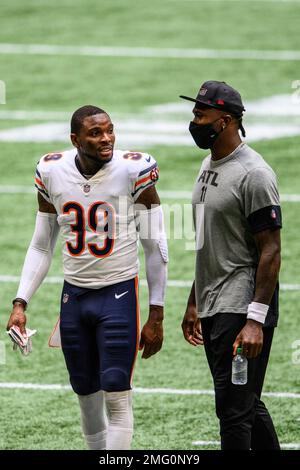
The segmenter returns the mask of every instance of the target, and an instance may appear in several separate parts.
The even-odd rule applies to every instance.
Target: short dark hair
[[[98,114],[108,114],[104,110],[98,107],[91,105],[86,105],[77,109],[73,114],[71,120],[71,133],[77,134],[79,133],[83,123],[84,119],[87,117]]]

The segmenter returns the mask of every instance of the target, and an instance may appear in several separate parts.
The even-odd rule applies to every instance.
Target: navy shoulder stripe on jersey
[[[44,194],[49,198],[50,198],[49,194],[44,190],[43,190],[35,184],[35,186],[38,190],[40,192]]]
[[[143,175],[147,173],[156,167],[157,167],[157,163],[155,162],[154,164],[146,169],[142,170],[138,175],[138,177]]]

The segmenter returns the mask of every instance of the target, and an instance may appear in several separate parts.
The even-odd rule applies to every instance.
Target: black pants
[[[265,405],[260,399],[274,332],[274,328],[263,328],[264,338],[262,353],[254,359],[248,359],[248,380],[246,385],[232,385],[231,380],[231,372],[233,353],[233,343],[246,322],[246,316],[241,314],[221,313],[201,320],[202,330],[206,354],[214,382],[216,407],[216,413],[220,422],[221,450],[266,450],[280,449],[276,432],[270,415]]]

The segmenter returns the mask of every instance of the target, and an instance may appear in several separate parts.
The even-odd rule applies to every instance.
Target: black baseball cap
[[[239,116],[245,111],[245,109],[239,92],[224,82],[216,81],[208,81],[203,83],[198,93],[196,98],[187,97],[187,96],[180,95],[180,99],[181,98],[197,103],[201,103],[214,108],[220,109]]]

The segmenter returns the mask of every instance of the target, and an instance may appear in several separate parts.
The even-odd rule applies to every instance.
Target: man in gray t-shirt
[[[192,198],[194,222],[196,233],[196,267],[195,278],[182,324],[185,339],[194,346],[204,343],[205,350],[215,386],[217,415],[220,421],[221,449],[280,449],[270,414],[260,398],[274,331],[278,317],[278,276],[280,265],[280,241],[281,213],[275,173],[263,158],[240,139],[239,128],[245,137],[242,119],[244,109],[240,94],[224,82],[209,81],[203,84],[196,98],[181,97],[195,102],[194,117],[189,129],[197,145],[201,148],[211,148],[211,153],[202,163],[195,185]],[[246,385],[233,385],[231,381],[231,364],[238,347],[242,347],[243,353],[248,359],[248,380]]]

